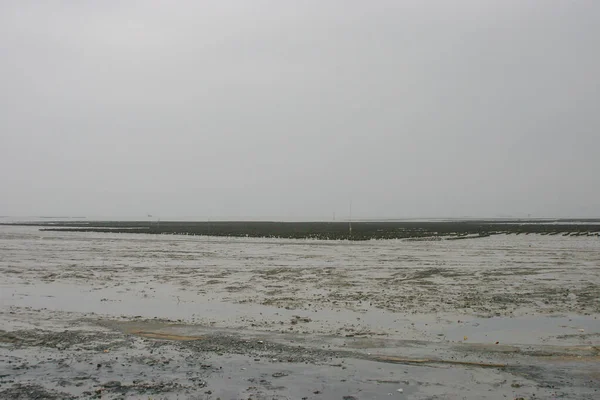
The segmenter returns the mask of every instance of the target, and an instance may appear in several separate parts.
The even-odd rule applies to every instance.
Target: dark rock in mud
[[[117,388],[122,386],[122,385],[120,381],[111,381],[104,383],[102,386],[106,388]]]

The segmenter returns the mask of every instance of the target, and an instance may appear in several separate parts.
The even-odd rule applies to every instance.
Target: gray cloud
[[[388,217],[534,215],[541,216],[598,216],[600,212],[600,74],[600,3],[596,1],[416,1],[239,1],[40,2],[5,1],[0,4],[0,215],[40,215],[143,216],[147,212],[168,216],[315,218],[346,217],[350,198],[358,217]]]

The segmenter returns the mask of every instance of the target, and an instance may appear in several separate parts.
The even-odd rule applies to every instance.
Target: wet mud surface
[[[597,399],[600,395],[600,244],[594,236],[530,235],[495,235],[469,240],[426,241],[392,240],[361,242],[203,237],[115,233],[39,231],[36,227],[0,226],[0,398],[31,399],[101,398],[106,399],[359,399],[548,398]]]

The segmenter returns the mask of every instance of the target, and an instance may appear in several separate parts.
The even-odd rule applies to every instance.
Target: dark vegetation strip
[[[62,221],[13,224],[4,225],[18,225],[41,226],[41,230],[56,231],[165,234],[242,237],[270,237],[275,238],[343,240],[398,239],[408,238],[421,239],[447,237],[455,239],[470,239],[499,234],[530,234],[576,236],[600,236],[600,224],[589,221],[571,221],[559,224],[545,224],[530,222],[451,221],[413,221],[391,222],[353,222],[351,234],[348,222],[236,222],[226,221],[200,222],[162,221],[158,222],[138,221],[88,221],[84,222]]]

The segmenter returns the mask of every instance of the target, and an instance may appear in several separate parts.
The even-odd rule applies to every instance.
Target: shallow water
[[[0,301],[3,307],[17,306],[117,316],[161,317],[226,327],[251,327],[255,329],[309,333],[354,335],[367,334],[458,341],[467,336],[473,341],[487,342],[500,340],[513,343],[552,342],[554,337],[576,333],[598,334],[597,316],[600,309],[600,244],[599,238],[542,236],[496,236],[471,240],[424,242],[394,240],[362,242],[225,238],[127,234],[40,232],[37,228],[1,226],[0,231]],[[289,321],[296,314],[311,320],[290,326]]]

